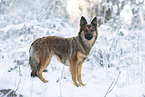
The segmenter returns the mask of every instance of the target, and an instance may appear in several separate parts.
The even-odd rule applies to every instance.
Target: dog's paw
[[[81,84],[75,83],[76,88],[77,87],[81,87]]]
[[[83,84],[80,85],[85,86],[86,84],[81,83]]]
[[[79,84],[77,85],[75,86],[77,87],[81,87],[81,85]]]
[[[45,83],[46,83],[49,81],[47,80],[42,81]]]

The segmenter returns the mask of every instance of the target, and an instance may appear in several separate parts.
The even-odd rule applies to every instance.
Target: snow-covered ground
[[[78,87],[74,86],[73,81],[72,83],[71,75],[69,71],[69,67],[63,65],[54,57],[51,62],[47,69],[48,72],[43,73],[44,77],[50,81],[48,83],[44,83],[37,78],[31,78],[30,76],[31,70],[29,64],[29,48],[32,42],[36,39],[45,36],[51,36],[72,37],[77,35],[79,30],[79,23],[74,26],[67,21],[67,19],[57,17],[57,18],[52,17],[41,21],[37,19],[32,17],[28,19],[28,14],[34,15],[39,14],[32,10],[28,13],[26,17],[22,19],[20,15],[28,12],[26,8],[26,12],[20,13],[22,9],[17,9],[15,14],[12,13],[6,14],[1,14],[0,19],[1,20],[0,27],[0,86],[0,90],[5,89],[10,89],[15,90],[17,94],[21,94],[25,97],[104,97],[108,90],[113,90],[105,96],[107,97],[145,97],[145,62],[144,64],[145,56],[145,44],[144,46],[145,38],[145,27],[144,20],[142,20],[142,24],[138,25],[135,29],[130,22],[126,23],[123,19],[124,17],[116,20],[114,23],[113,19],[99,27],[98,38],[88,58],[83,65],[82,72],[82,78],[84,83],[86,83],[86,86]],[[43,18],[45,14],[45,11],[41,10],[43,14],[38,18]],[[8,8],[2,11],[6,13],[8,9],[12,9]],[[31,10],[35,6],[29,6]],[[44,2],[41,7],[44,8]],[[18,15],[17,19],[14,17]],[[4,96],[1,93],[0,96]],[[37,4],[39,0],[37,0]],[[15,9],[19,7],[15,7]]]

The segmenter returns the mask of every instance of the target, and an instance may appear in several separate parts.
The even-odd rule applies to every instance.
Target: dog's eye
[[[91,29],[91,32],[95,31],[93,30],[95,29]]]
[[[86,32],[89,30],[85,29],[83,30]]]

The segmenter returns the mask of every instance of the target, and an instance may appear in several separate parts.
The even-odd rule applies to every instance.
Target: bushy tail
[[[33,72],[31,72],[31,77],[38,77],[38,76],[35,71],[35,73]]]
[[[39,60],[35,51],[32,45],[31,46],[29,52],[30,52],[29,61],[29,63],[31,67],[32,72],[31,73],[31,77],[37,77],[38,75],[37,76],[37,71],[39,63]]]
[[[33,62],[35,61],[31,59],[31,56],[29,60],[29,61],[31,68],[32,72],[31,73],[31,77],[38,77],[37,72],[37,70],[38,66],[36,62]]]

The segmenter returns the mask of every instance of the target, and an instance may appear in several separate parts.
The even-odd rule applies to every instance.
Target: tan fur
[[[72,77],[73,83],[77,86],[82,86],[86,85],[82,82],[81,74],[81,70],[83,62],[84,62],[89,54],[91,49],[97,38],[97,28],[94,23],[96,22],[96,17],[95,19],[94,17],[95,21],[93,19],[91,24],[87,24],[83,16],[81,19],[81,26],[80,31],[78,36],[70,38],[65,38],[53,36],[51,36],[40,38],[34,41],[31,46],[30,49],[30,60],[29,58],[31,68],[32,70],[31,76],[38,76],[44,83],[49,82],[43,78],[42,73],[44,70],[49,64],[51,60],[52,56],[52,55],[56,55],[58,59],[60,62],[69,66],[70,66],[70,70]],[[92,33],[90,34],[94,37],[90,40],[89,41],[86,37],[85,39],[85,35],[88,35],[88,33]],[[88,31],[83,30],[85,27]],[[93,31],[90,30],[93,29]],[[89,37],[90,39],[90,36]]]

